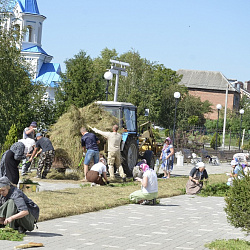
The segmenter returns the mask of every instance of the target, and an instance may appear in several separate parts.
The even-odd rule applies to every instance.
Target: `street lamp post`
[[[240,111],[240,130],[239,143],[239,151],[240,149],[241,140],[241,136],[242,122],[242,116],[244,113],[244,109],[240,109],[239,113]]]
[[[217,104],[216,109],[217,107],[218,113],[217,125],[216,130],[216,139],[215,150],[217,150],[217,143],[218,129],[219,115],[220,110],[222,107],[222,105],[221,104]]]
[[[174,148],[175,133],[175,128],[176,120],[176,116],[177,104],[180,97],[180,93],[179,92],[175,92],[174,94],[175,102],[175,113],[174,120],[173,135],[173,146]]]
[[[108,100],[108,96],[109,94],[108,90],[109,86],[109,81],[112,80],[113,76],[113,75],[110,71],[106,71],[108,72],[105,72],[104,77],[107,81],[106,90],[105,89],[106,98],[106,102]]]

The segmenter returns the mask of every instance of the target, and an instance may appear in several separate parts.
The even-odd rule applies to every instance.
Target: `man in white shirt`
[[[99,162],[95,164],[91,167],[90,171],[88,171],[86,175],[87,181],[92,182],[92,184],[91,186],[98,184],[102,185],[109,184],[109,182],[107,178],[106,172],[106,160],[102,157],[101,156]],[[105,179],[106,183],[103,181],[103,177]]]

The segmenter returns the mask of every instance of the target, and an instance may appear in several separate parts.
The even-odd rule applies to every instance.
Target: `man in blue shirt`
[[[97,144],[101,143],[100,142],[100,141],[96,136],[95,134],[87,132],[86,128],[83,128],[83,126],[80,130],[81,134],[83,135],[81,139],[81,143],[83,148],[83,155],[85,155],[84,164],[84,181],[87,181],[86,176],[87,173],[89,169],[89,165],[92,158],[94,159],[94,164],[98,163],[99,161],[99,149]],[[87,150],[87,154],[86,152]]]

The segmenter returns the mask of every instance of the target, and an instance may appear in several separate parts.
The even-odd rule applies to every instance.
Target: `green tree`
[[[198,124],[199,118],[198,116],[194,115],[193,115],[189,117],[188,120],[188,124],[192,126],[194,126]]]
[[[0,111],[0,127],[1,133],[0,138],[0,142],[4,141],[6,135],[12,124],[16,124],[17,128],[19,128],[23,122],[24,113],[28,109],[29,105],[29,99],[27,98],[27,94],[32,87],[30,76],[28,72],[28,67],[25,62],[20,53],[20,49],[16,45],[16,44],[20,46],[20,35],[17,30],[11,29],[8,31],[2,28],[0,31],[0,94],[1,98]]]
[[[2,150],[3,152],[9,149],[13,143],[14,145],[15,141],[16,143],[18,139],[17,136],[17,129],[15,124],[12,124],[12,125],[9,131],[7,136],[6,137],[6,141],[5,139],[4,145]]]
[[[57,111],[59,116],[67,110],[71,105],[75,105],[77,107],[83,107],[92,102],[96,100],[99,100],[102,92],[104,81],[100,82],[100,77],[97,76],[94,70],[94,66],[93,61],[84,51],[81,51],[72,58],[65,61],[66,67],[66,73],[62,75],[62,82],[60,83],[56,93]]]
[[[184,86],[179,85],[181,78],[176,72],[165,67],[164,65],[153,62],[141,57],[138,51],[132,50],[120,55],[114,50],[104,49],[101,53],[101,55],[95,59],[91,59],[85,52],[81,51],[71,59],[66,61],[66,72],[63,76],[63,81],[59,86],[57,95],[58,113],[61,114],[72,104],[78,107],[84,106],[95,100],[105,100],[105,96],[106,82],[103,77],[106,70],[111,67],[110,59],[114,59],[125,62],[131,65],[125,69],[128,73],[127,77],[119,76],[118,96],[117,100],[121,102],[129,102],[137,106],[138,121],[143,122],[149,120],[163,127],[173,129],[175,104],[174,92],[178,91],[181,92],[181,98],[178,104],[177,121],[177,125],[184,128],[188,122],[189,116],[197,116],[199,125],[205,122],[204,114],[211,111],[210,102],[202,102],[199,98],[188,95],[188,89]],[[116,76],[110,83],[109,90],[110,94],[108,100],[113,100]],[[146,108],[150,110],[147,118],[144,116]]]
[[[51,122],[51,117],[52,111],[51,106],[43,97],[46,89],[40,84],[33,82],[32,79],[31,70],[29,66],[21,55],[21,41],[22,35],[19,30],[14,27],[10,27],[7,31],[5,28],[0,29],[0,94],[1,98],[0,109],[0,128],[1,132],[0,137],[0,143],[3,143],[8,132],[12,124],[16,125],[18,138],[21,138],[23,129],[33,120],[37,120],[47,124]],[[11,1],[0,1],[0,10],[5,11],[10,9],[14,6],[10,5]],[[0,18],[0,25],[4,26],[5,18]],[[2,17],[8,17],[8,13],[2,13]]]

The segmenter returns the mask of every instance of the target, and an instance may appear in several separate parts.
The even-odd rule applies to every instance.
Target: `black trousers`
[[[4,164],[5,164],[6,173],[6,177],[8,177],[8,178],[12,183],[17,185],[19,180],[19,173],[18,166],[20,162],[19,160],[15,160],[14,158],[14,154],[10,149],[6,154],[5,160]]]

